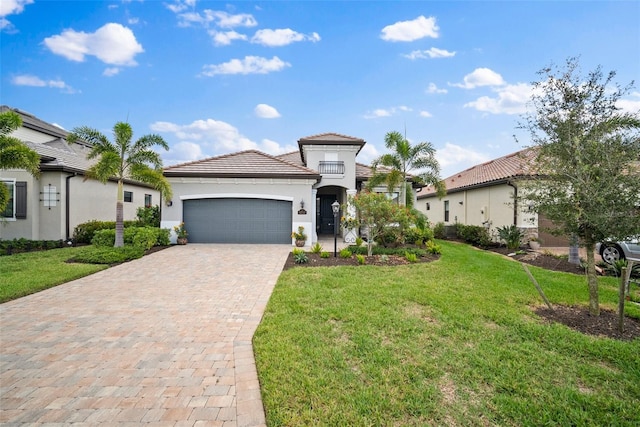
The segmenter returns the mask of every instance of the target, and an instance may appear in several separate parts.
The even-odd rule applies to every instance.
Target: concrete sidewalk
[[[29,423],[35,425],[104,424],[113,425],[136,424],[164,425],[253,426],[264,425],[265,421],[251,340],[291,246],[281,245],[189,245],[170,248],[145,257],[45,291],[0,305],[0,423],[12,424]]]

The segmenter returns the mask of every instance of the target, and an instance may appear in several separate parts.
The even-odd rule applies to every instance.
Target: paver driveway
[[[251,340],[290,248],[277,245],[190,245],[170,248],[145,257],[45,291],[0,305],[0,422],[11,424],[121,424],[244,426],[261,425],[265,423]]]

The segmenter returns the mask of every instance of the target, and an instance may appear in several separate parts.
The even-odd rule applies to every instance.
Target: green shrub
[[[129,246],[116,248],[114,247],[98,247],[94,246],[85,248],[74,257],[74,261],[83,263],[96,264],[112,264],[124,262],[143,257],[144,251],[140,248],[138,248]],[[101,230],[105,232],[109,230]]]
[[[353,254],[348,248],[345,248],[341,250],[340,249],[339,256],[342,258],[351,258]]]
[[[364,265],[366,261],[366,259],[364,255],[358,254],[356,256],[358,264],[360,265]]]
[[[148,250],[156,244],[158,238],[156,228],[146,227],[135,227],[132,242],[132,246],[140,248],[144,250]]]
[[[408,251],[406,252],[405,253],[405,257],[410,263],[414,263],[417,262],[418,258],[416,254]]]
[[[166,246],[170,245],[170,229],[164,228],[160,229],[157,229],[157,236],[156,245],[159,246]]]
[[[115,229],[101,229],[95,231],[91,240],[91,244],[97,247],[113,247],[115,243],[115,233],[116,233]]]
[[[100,230],[109,229],[115,230],[115,221],[101,221],[93,220],[77,225],[74,230],[73,237],[74,242],[90,244],[96,231]],[[137,225],[137,221],[124,221],[123,224],[125,228]]]
[[[137,216],[137,226],[144,227],[149,227],[160,228],[160,207],[157,205],[149,207],[139,207],[136,212]]]
[[[294,262],[297,264],[303,264],[308,262],[308,257],[305,252],[302,251],[294,254]]]
[[[518,227],[514,225],[498,227],[497,228],[498,235],[502,241],[504,241],[508,249],[516,249],[520,247],[523,236],[524,238],[524,233]]]
[[[322,258],[326,258],[325,259],[330,257],[330,253],[327,251],[323,251],[320,253],[320,257]]]
[[[295,257],[295,255],[299,254],[304,253],[304,250],[300,248],[294,248],[292,251],[293,256]]]
[[[436,255],[441,254],[441,246],[437,244],[432,240],[428,240],[426,244],[426,249],[428,253]]]
[[[471,225],[457,224],[456,229],[457,238],[458,237],[462,239],[466,242],[479,247],[486,247],[491,244],[491,240],[488,231],[485,227]]]
[[[443,222],[440,222],[436,223],[433,229],[433,234],[435,238],[440,239],[445,239],[446,237],[445,226]]]
[[[318,254],[322,252],[322,247],[317,241],[311,248],[311,252],[315,254]]]
[[[356,239],[355,244],[357,247],[361,247],[364,241],[360,236],[357,236]]]

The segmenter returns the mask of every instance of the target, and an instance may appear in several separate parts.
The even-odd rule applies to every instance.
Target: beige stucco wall
[[[0,226],[0,239],[24,238],[34,240],[57,240],[72,237],[66,235],[66,217],[67,213],[66,204],[66,177],[72,174],[57,172],[43,172],[38,179],[23,171],[4,171],[0,174],[1,178],[14,178],[18,181],[27,181],[27,218],[4,222]],[[78,224],[91,220],[115,221],[116,212],[117,183],[109,182],[105,184],[92,180],[83,181],[84,176],[78,176],[71,177],[69,188],[70,201],[69,206],[69,234],[72,235],[74,229]],[[160,204],[160,193],[153,189],[125,184],[124,189],[133,192],[133,202],[124,204],[124,220],[135,220],[137,208],[144,206],[144,194],[152,194],[152,205]],[[41,191],[50,184],[59,193],[56,198],[55,206],[47,207],[43,204]]]
[[[162,205],[162,212],[161,227],[172,229],[172,239],[176,240],[172,228],[183,220],[183,201],[190,199],[215,198],[260,198],[292,201],[292,231],[302,225],[309,236],[314,236],[313,224],[315,212],[315,201],[312,190],[315,179],[270,179],[248,178],[175,178],[169,177],[173,192],[171,206]],[[305,213],[299,213],[301,206],[303,200]]]
[[[318,170],[320,161],[327,160],[326,153],[336,154],[338,161],[344,162],[346,172],[342,175],[324,174],[321,181],[316,186],[317,189],[325,186],[336,186],[351,189],[355,189],[356,180],[355,161],[357,151],[359,147],[355,146],[313,145],[304,146],[307,167],[314,170]]]
[[[442,222],[446,225],[452,225],[457,222],[467,225],[484,225],[489,224],[491,230],[500,227],[514,224],[514,212],[513,187],[505,184],[490,186],[452,193],[439,200],[436,196],[418,199],[416,203],[416,208],[427,216],[432,223]],[[521,228],[537,228],[537,219],[536,215],[528,211],[526,202],[521,201],[518,209],[517,226]],[[444,222],[444,203],[449,200],[449,222]],[[425,209],[428,202],[431,209]]]

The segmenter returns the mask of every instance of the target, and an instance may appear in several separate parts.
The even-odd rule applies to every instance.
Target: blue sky
[[[331,131],[361,138],[368,142],[357,159],[365,164],[384,152],[384,134],[397,129],[413,142],[428,141],[435,146],[444,177],[484,161],[517,151],[529,141],[516,127],[539,69],[552,63],[562,64],[568,57],[580,55],[584,73],[602,64],[604,71],[617,70],[616,81],[622,84],[640,80],[640,1],[554,1],[339,2],[335,1],[299,2],[269,1],[218,2],[201,0],[90,1],[4,0],[0,2],[1,83],[0,103],[26,111],[68,130],[85,124],[109,134],[116,121],[129,121],[137,136],[157,132],[170,144],[170,151],[162,153],[165,165],[248,149],[277,154],[297,149],[298,138]],[[636,88],[619,106],[630,111],[640,110],[640,89]]]

